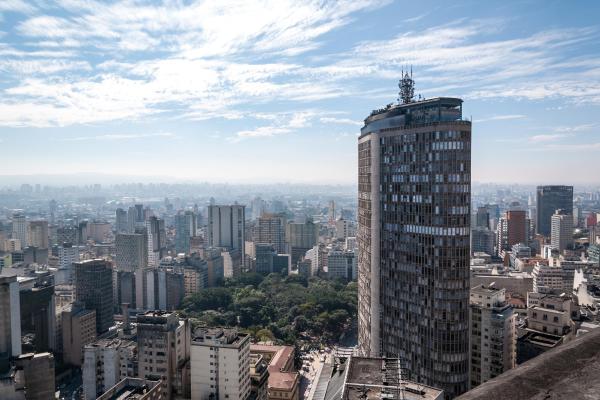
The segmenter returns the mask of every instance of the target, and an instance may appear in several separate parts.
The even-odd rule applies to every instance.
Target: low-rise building
[[[295,352],[293,346],[274,346],[268,345],[254,344],[250,346],[250,352],[255,355],[260,355],[269,363],[268,368],[269,375],[268,382],[268,400],[282,399],[299,400],[299,391],[300,377],[298,373],[294,371],[294,358]]]

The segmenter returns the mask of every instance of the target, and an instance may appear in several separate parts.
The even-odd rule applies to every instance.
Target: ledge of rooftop
[[[491,380],[460,396],[455,400],[472,400],[479,399],[484,400],[526,399],[535,400],[582,399],[600,399],[600,382],[597,378],[600,374],[600,328],[584,335],[572,341],[552,349]]]

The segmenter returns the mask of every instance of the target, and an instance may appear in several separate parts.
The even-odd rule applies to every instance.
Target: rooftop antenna
[[[410,68],[410,76],[408,70],[404,73],[403,67],[401,71],[402,77],[398,84],[400,91],[398,100],[400,104],[405,104],[410,103],[414,101],[414,81],[412,77],[412,65]]]

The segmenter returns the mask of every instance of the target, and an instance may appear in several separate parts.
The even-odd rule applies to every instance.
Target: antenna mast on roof
[[[398,100],[400,104],[405,104],[413,102],[414,96],[414,87],[415,83],[412,77],[412,65],[410,71],[410,76],[407,68],[406,74],[402,68],[402,79],[400,80],[398,85],[400,90]]]

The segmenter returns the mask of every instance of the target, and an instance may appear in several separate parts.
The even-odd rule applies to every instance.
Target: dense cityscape
[[[201,1],[111,1],[0,2],[0,97],[0,145],[6,153],[0,173],[0,400],[409,400],[600,399],[600,186],[597,170],[600,148],[594,116],[599,102],[598,24],[556,28],[540,24],[535,5],[404,5],[391,1],[212,4]],[[502,35],[504,25],[519,18],[532,24],[508,38]],[[553,3],[540,12],[556,21],[562,7]],[[543,80],[545,71],[562,72],[552,83]],[[576,11],[586,24],[597,10],[592,5],[588,16]],[[462,17],[466,6],[474,6],[473,18]],[[498,72],[497,61],[512,63]],[[439,22],[445,12],[455,20]],[[265,140],[281,140],[278,148]],[[545,125],[532,124],[541,115]]]

